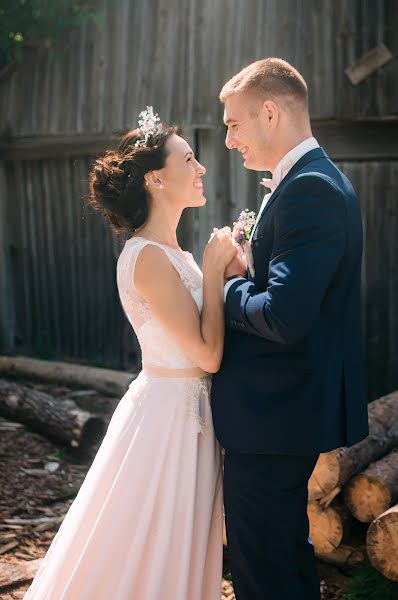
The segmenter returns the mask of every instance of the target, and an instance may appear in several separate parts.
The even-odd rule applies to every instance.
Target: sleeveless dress
[[[138,338],[142,350],[143,370],[131,384],[115,410],[103,441],[83,483],[25,596],[25,600],[193,600],[220,600],[222,568],[222,484],[221,451],[214,434],[209,399],[210,377],[197,368],[151,314],[148,306],[134,287],[134,267],[140,251],[148,243],[160,247],[166,254],[201,311],[202,303],[202,274],[191,254],[138,237],[133,237],[127,241],[117,263],[117,283],[122,306]]]

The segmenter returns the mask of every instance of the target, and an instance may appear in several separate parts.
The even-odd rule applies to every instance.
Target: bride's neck
[[[168,209],[166,210],[156,206],[152,206],[150,212],[148,219],[142,227],[137,233],[143,234],[147,237],[170,246],[179,248],[176,231],[181,215],[181,211],[172,211]]]

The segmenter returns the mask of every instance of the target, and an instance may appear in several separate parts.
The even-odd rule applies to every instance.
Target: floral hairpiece
[[[154,114],[152,106],[147,106],[146,109],[139,114],[138,126],[144,135],[144,139],[138,140],[135,142],[135,146],[137,147],[146,145],[150,136],[157,132],[158,128],[157,123],[161,122],[158,114]]]

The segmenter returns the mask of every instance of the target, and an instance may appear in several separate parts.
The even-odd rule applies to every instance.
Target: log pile
[[[340,565],[351,565],[360,562],[367,554],[373,566],[387,578],[398,582],[398,391],[372,402],[369,406],[369,436],[354,446],[347,449],[340,449],[320,455],[319,459],[309,482],[308,514],[310,525],[310,534],[317,556],[325,561]],[[357,531],[356,538],[350,535],[350,530]],[[357,534],[362,531],[362,536]]]

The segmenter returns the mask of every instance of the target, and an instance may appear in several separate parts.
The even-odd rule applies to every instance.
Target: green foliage
[[[398,582],[393,582],[386,579],[372,567],[370,563],[366,560],[351,571],[352,577],[348,585],[346,590],[342,596],[342,600],[398,600]]]
[[[101,25],[104,16],[98,12],[98,0],[0,0],[0,70],[14,61],[22,62],[27,47],[41,47],[55,49],[63,39],[66,32],[74,28],[79,27],[91,21]],[[116,0],[106,0],[111,3]]]

